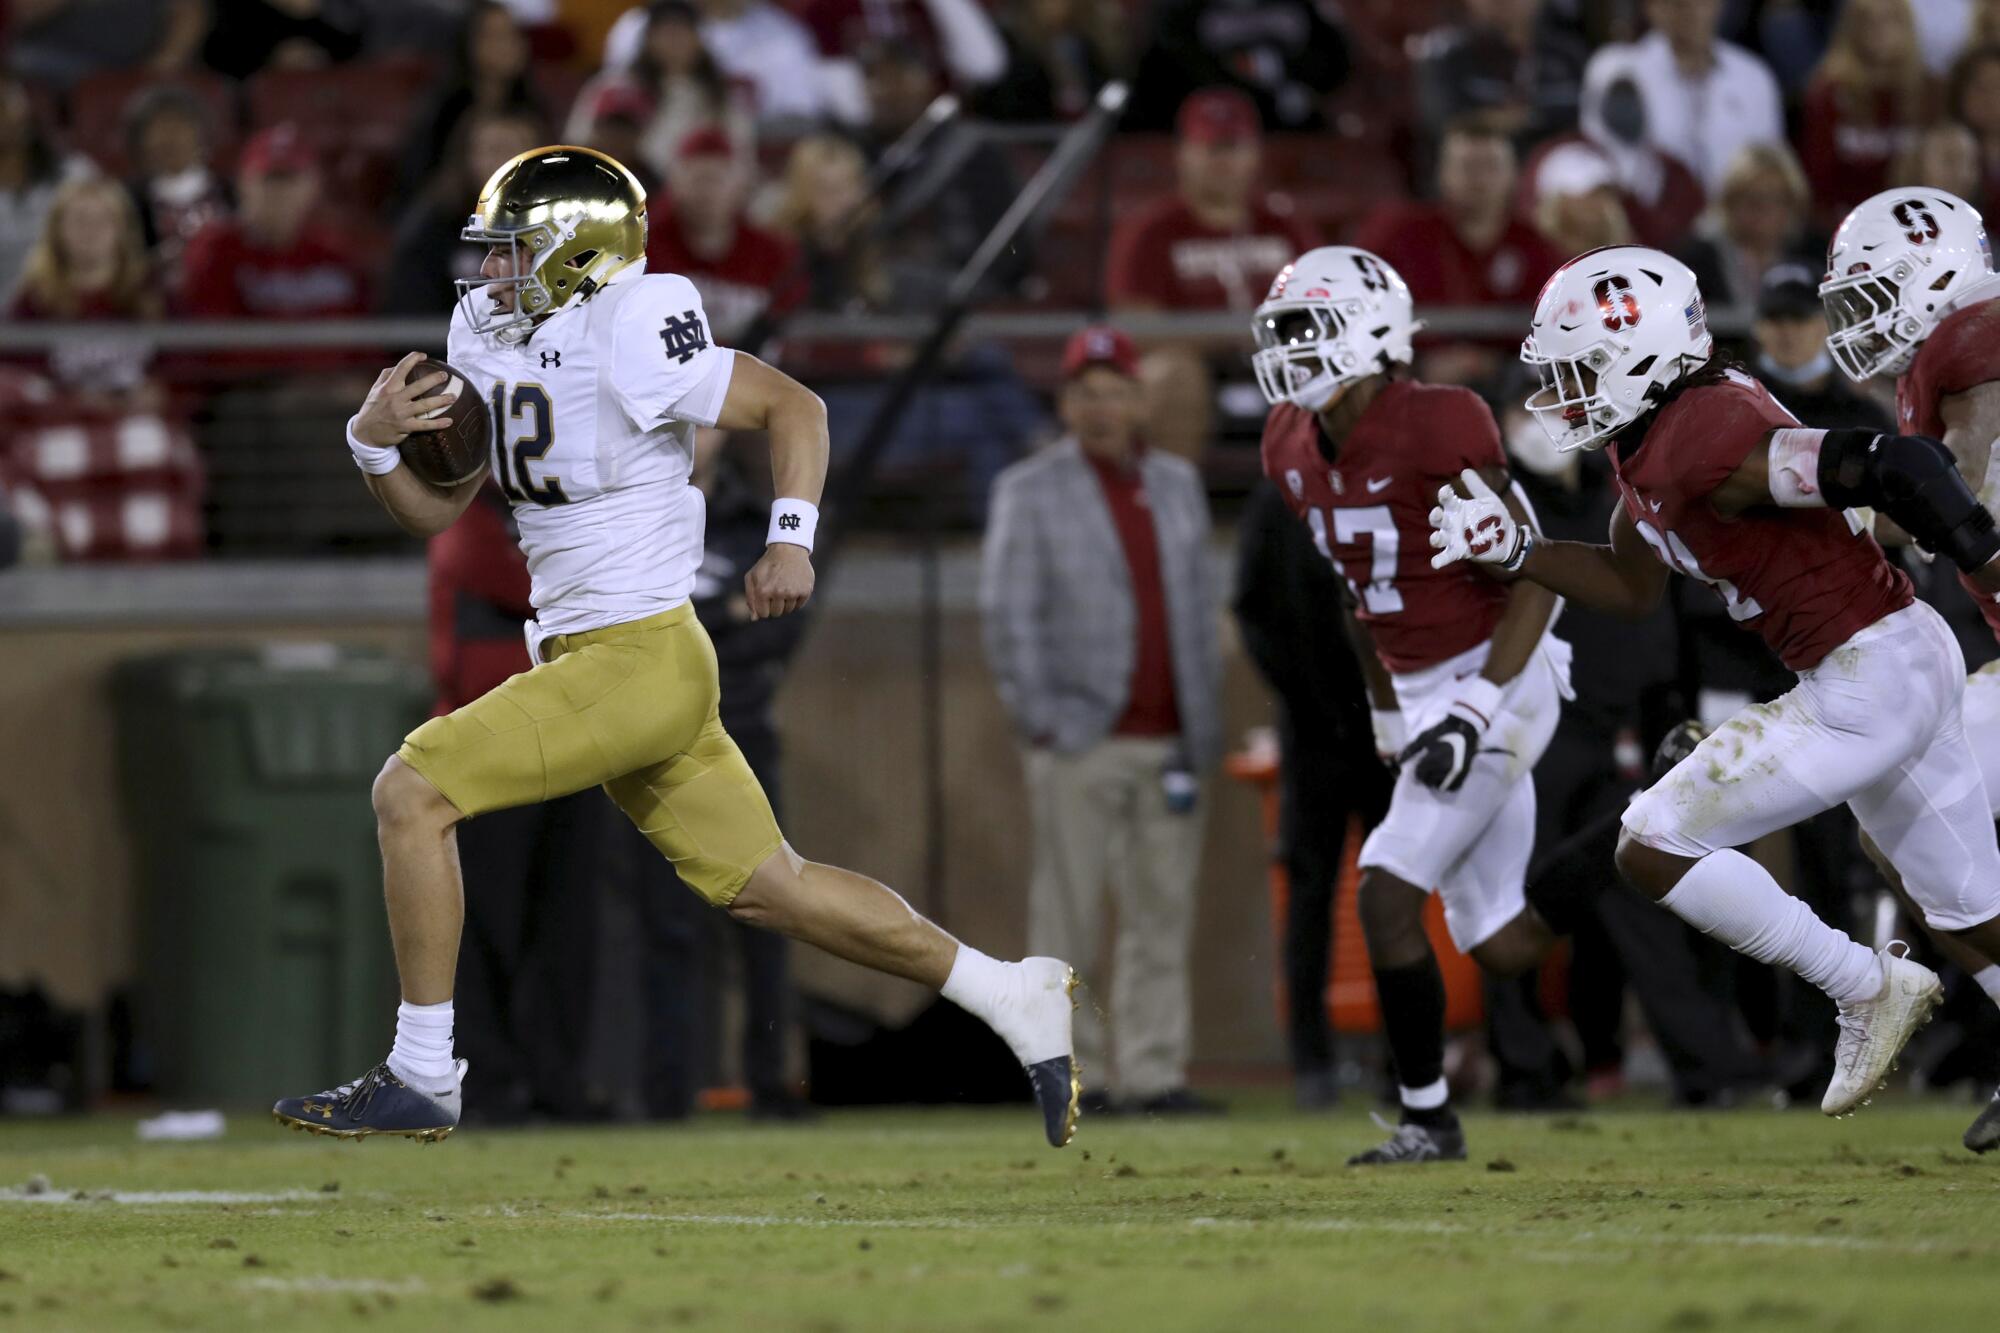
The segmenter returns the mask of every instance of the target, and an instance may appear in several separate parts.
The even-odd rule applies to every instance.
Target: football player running
[[[1467,389],[1418,383],[1407,376],[1416,324],[1409,289],[1396,272],[1368,251],[1335,245],[1306,252],[1279,274],[1254,318],[1256,378],[1272,407],[1262,437],[1263,468],[1349,583],[1353,604],[1343,610],[1368,679],[1379,752],[1400,769],[1388,814],[1361,848],[1359,912],[1397,1075],[1403,1114],[1387,1141],[1351,1159],[1351,1166],[1464,1159],[1465,1135],[1449,1102],[1443,1067],[1445,991],[1421,917],[1428,891],[1439,891],[1453,942],[1499,976],[1517,975],[1539,961],[1555,936],[1525,898],[1523,883],[1535,831],[1535,800],[1530,771],[1550,742],[1568,686],[1569,647],[1549,632],[1559,601],[1534,585],[1503,586],[1468,569],[1433,569],[1428,560],[1428,513],[1439,484],[1475,468],[1503,493],[1509,486],[1498,425],[1483,401]]]
[[[2000,944],[2000,857],[1978,767],[1962,726],[1963,660],[1953,635],[1847,509],[1871,506],[1990,587],[2000,588],[2000,534],[1934,439],[1805,429],[1754,379],[1714,358],[1698,284],[1687,268],[1659,251],[1624,245],[1590,252],[1561,267],[1542,291],[1521,359],[1539,370],[1543,386],[1527,403],[1562,449],[1607,448],[1621,497],[1606,545],[1543,541],[1468,474],[1465,495],[1446,487],[1432,516],[1440,569],[1466,560],[1527,579],[1607,613],[1642,614],[1657,603],[1670,569],[1710,585],[1736,621],[1762,637],[1800,680],[1785,696],[1740,711],[1627,807],[1616,860],[1626,880],[1695,926],[1754,959],[1784,966],[1825,991],[1840,1009],[1835,1071],[1821,1104],[1827,1115],[1848,1114],[1872,1094],[1940,996],[1939,980],[1895,941],[1875,955],[1823,922],[1737,847],[1843,802],[1897,872],[1934,932],[1955,935],[1989,958]]]
[[[1979,500],[1991,512],[2000,496],[2000,473],[1990,457],[2000,438],[2000,278],[1993,273],[1982,218],[1966,201],[1939,189],[1907,188],[1880,193],[1857,206],[1842,223],[1830,247],[1826,276],[1820,288],[1828,319],[1828,348],[1838,366],[1857,383],[1889,373],[1897,377],[1897,426],[1900,431],[1940,439]],[[1995,813],[2000,815],[2000,663],[1994,661],[1967,678],[1963,707],[1964,726]],[[2000,1005],[2000,967],[1952,937],[1938,936],[1940,949]],[[1967,1148],[1982,1153],[2000,1145],[2000,1092],[1963,1136]],[[2000,603],[1961,576],[1990,629],[2000,638]]]
[[[954,940],[878,882],[800,857],[782,838],[762,789],[718,720],[716,654],[688,602],[703,545],[704,499],[688,483],[696,428],[768,430],[777,493],[767,551],[744,580],[753,617],[795,612],[814,592],[811,552],[829,445],[824,407],[812,392],[750,355],[714,346],[696,289],[682,276],[645,274],[646,194],[622,164],[588,149],[552,146],[515,157],[487,181],[463,236],[490,248],[480,279],[464,280],[449,334],[449,361],[493,409],[492,472],[517,513],[537,614],[527,625],[532,667],[470,704],[417,728],[374,782],[388,913],[403,997],[388,1058],[349,1084],[275,1104],[280,1123],[350,1138],[382,1133],[437,1140],[458,1124],[466,1063],[452,1056],[452,991],[464,908],[454,829],[460,820],[601,785],[698,894],[739,919],[807,941],[843,958],[930,986],[990,1024],[1026,1067],[1053,1146],[1069,1141],[1078,1108],[1071,1038],[1073,971],[1058,959],[1000,962]],[[471,501],[485,473],[447,489],[416,478],[395,447],[410,433],[440,428],[441,374],[407,382],[415,353],[382,374],[349,426],[349,444],[373,494],[406,530],[428,537],[448,527]]]

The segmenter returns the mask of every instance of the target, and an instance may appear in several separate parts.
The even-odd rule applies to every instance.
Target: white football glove
[[[1518,523],[1501,498],[1475,470],[1467,468],[1460,474],[1470,498],[1462,497],[1450,484],[1439,489],[1438,504],[1430,513],[1431,543],[1438,553],[1431,558],[1433,568],[1442,569],[1461,560],[1492,565],[1509,572],[1519,571],[1533,542],[1531,530]]]

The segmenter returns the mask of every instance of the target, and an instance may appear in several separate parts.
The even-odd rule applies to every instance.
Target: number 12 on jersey
[[[550,476],[537,484],[529,466],[542,461],[553,447],[554,411],[546,389],[535,383],[514,384],[510,398],[507,384],[495,382],[491,396],[496,480],[509,501],[547,506],[568,503],[560,477]],[[528,424],[510,443],[502,426],[509,421]]]
[[[1356,599],[1369,614],[1377,616],[1403,612],[1405,599],[1395,584],[1400,537],[1388,505],[1366,507],[1334,509],[1331,541],[1344,545],[1356,544],[1365,536],[1369,543],[1369,581],[1365,586],[1357,582],[1332,553],[1326,514],[1318,509],[1308,510],[1308,523],[1318,549],[1341,571]]]

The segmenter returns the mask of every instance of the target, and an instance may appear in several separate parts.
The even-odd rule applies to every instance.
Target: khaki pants
[[[1142,1099],[1183,1085],[1190,1038],[1189,954],[1205,807],[1181,816],[1168,811],[1161,783],[1162,770],[1177,746],[1171,739],[1113,737],[1078,755],[1031,749],[1025,757],[1035,835],[1028,919],[1029,953],[1067,959],[1088,977],[1100,952],[1107,881],[1115,894],[1119,919],[1109,992],[1110,1044],[1096,1011],[1108,995],[1100,986],[1080,1009],[1074,1035],[1085,1084]]]

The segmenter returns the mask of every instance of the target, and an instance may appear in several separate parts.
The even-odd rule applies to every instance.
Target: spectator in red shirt
[[[1235,89],[1211,88],[1189,95],[1178,114],[1177,191],[1121,221],[1111,235],[1106,299],[1113,311],[1252,310],[1278,271],[1318,241],[1310,228],[1290,211],[1288,200],[1260,192],[1261,124],[1255,103]],[[1204,348],[1188,344],[1153,345],[1144,359],[1143,377],[1149,394],[1148,434],[1154,445],[1184,457],[1197,458],[1210,442],[1214,375]]]
[[[295,126],[286,124],[260,132],[243,148],[238,175],[239,214],[213,221],[190,240],[183,258],[180,302],[189,315],[215,318],[303,319],[357,315],[367,310],[367,283],[343,235],[313,217],[320,200],[320,176],[316,157]]]
[[[1908,0],[1848,0],[1837,21],[1831,42],[1805,95],[1800,154],[1823,223],[1834,223],[1860,201],[1887,188],[1891,162],[1912,143],[1936,109],[1937,92],[1925,66]]]
[[[648,236],[648,272],[675,272],[691,279],[700,295],[717,339],[729,344],[770,305],[773,291],[792,265],[793,246],[781,236],[750,223],[744,216],[746,182],[729,136],[719,128],[707,127],[688,134],[679,146],[665,194],[653,201]]]
[[[31,250],[6,312],[13,321],[133,321],[157,319],[163,311],[133,205],[121,184],[101,176],[69,181],[58,190],[40,238]],[[93,409],[125,411],[158,409],[164,399],[158,384],[146,376],[153,349],[145,338],[111,331],[103,339],[52,346],[45,369],[71,400]]]
[[[1413,202],[1382,209],[1363,227],[1354,244],[1380,256],[1403,276],[1419,306],[1530,305],[1549,273],[1566,257],[1555,253],[1534,228],[1513,214],[1517,164],[1512,140],[1498,128],[1473,117],[1453,123],[1440,144],[1437,202]],[[1433,382],[1472,383],[1485,379],[1511,360],[1518,338],[1494,341],[1433,343],[1420,349],[1419,377]]]
[[[1256,108],[1247,96],[1233,90],[1209,89],[1190,95],[1178,117],[1177,191],[1120,222],[1111,236],[1107,296],[1112,309],[1253,310],[1280,268],[1318,242],[1309,227],[1292,213],[1287,199],[1258,191],[1262,138]]]

